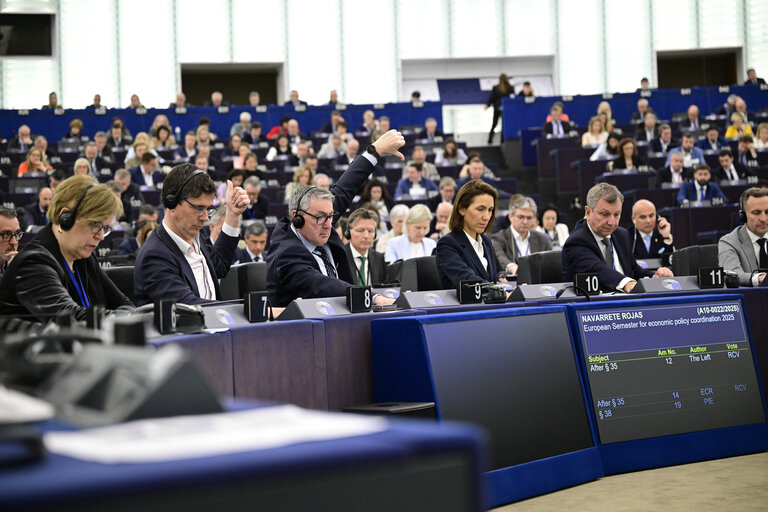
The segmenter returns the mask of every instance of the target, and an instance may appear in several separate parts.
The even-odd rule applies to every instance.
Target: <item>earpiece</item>
[[[295,229],[300,229],[305,225],[305,220],[304,216],[297,215],[300,208],[301,202],[305,195],[313,189],[318,187],[312,186],[303,192],[299,198],[296,204],[296,214],[292,217],[291,222]]]
[[[745,204],[744,193],[743,193],[740,198],[739,203],[739,217],[743,224],[747,224],[747,216],[745,210],[744,212]]]
[[[63,231],[67,231],[71,229],[74,225],[76,221],[76,213],[79,206],[87,193],[89,189],[90,189],[96,186],[90,183],[86,188],[79,197],[71,211],[66,211],[61,213],[59,217],[59,226]]]
[[[165,209],[169,210],[175,208],[178,204],[182,197],[182,193],[184,188],[192,178],[196,176],[206,172],[199,169],[197,169],[187,177],[176,191],[175,193],[169,194],[163,198],[163,205]]]

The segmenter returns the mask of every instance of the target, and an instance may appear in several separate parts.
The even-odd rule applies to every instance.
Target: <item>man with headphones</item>
[[[139,252],[135,265],[134,280],[135,302],[140,305],[166,298],[187,304],[202,304],[222,299],[218,280],[226,275],[237,257],[237,246],[240,234],[241,215],[249,204],[248,194],[241,188],[233,186],[231,181],[227,181],[225,221],[220,234],[213,245],[207,237],[200,237],[198,233],[217,209],[213,206],[217,191],[214,183],[207,173],[191,164],[182,164],[173,168],[164,181],[161,198],[165,211],[163,222],[150,236]]]
[[[732,232],[725,235],[719,240],[718,247],[719,264],[727,271],[735,271],[738,275],[740,286],[759,286],[763,281],[768,270],[768,235],[768,190],[753,187],[748,189],[741,195],[739,215],[744,225],[735,228]]]
[[[339,180],[328,190],[312,186],[299,186],[289,200],[289,216],[280,220],[273,234],[268,256],[267,287],[269,300],[274,307],[285,307],[296,298],[315,298],[345,296],[347,288],[357,283],[350,266],[349,257],[339,236],[332,227],[360,191],[382,155],[394,155],[405,160],[399,149],[405,142],[402,134],[392,129],[381,136],[353,161]],[[391,299],[376,295],[374,304],[392,303]]]
[[[344,236],[349,242],[345,247],[351,265],[351,269],[355,280],[355,284],[363,286],[372,286],[386,282],[386,263],[383,255],[375,251],[372,246],[375,239],[378,220],[376,213],[364,208],[359,208],[350,214],[348,221],[348,226]]]

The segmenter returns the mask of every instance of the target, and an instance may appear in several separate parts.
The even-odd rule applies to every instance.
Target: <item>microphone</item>
[[[587,301],[591,301],[591,296],[587,292],[587,291],[580,287],[573,284],[570,284],[563,287],[556,292],[555,298],[558,299],[563,295],[565,291],[569,289],[573,289],[576,291],[581,293],[585,297]]]

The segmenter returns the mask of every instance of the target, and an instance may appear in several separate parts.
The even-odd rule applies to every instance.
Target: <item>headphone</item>
[[[96,186],[93,184],[89,184],[79,197],[74,206],[72,211],[66,211],[61,213],[59,217],[59,226],[63,231],[67,231],[71,229],[75,225],[76,219],[76,213],[79,206],[86,195],[89,189],[90,189]]]
[[[169,210],[175,208],[178,204],[181,199],[183,189],[188,183],[191,179],[200,174],[204,174],[206,172],[199,169],[195,169],[183,182],[174,194],[169,194],[163,198],[163,204],[164,208]]]
[[[314,186],[310,186],[309,188],[302,193],[297,202],[296,207],[296,214],[292,217],[291,222],[293,226],[297,229],[301,229],[305,224],[305,220],[304,216],[297,215],[300,210],[301,202],[305,195],[312,190],[318,188]]]

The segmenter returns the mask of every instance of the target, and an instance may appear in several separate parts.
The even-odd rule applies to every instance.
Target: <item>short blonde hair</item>
[[[122,203],[108,187],[102,184],[97,184],[93,177],[82,175],[75,175],[63,181],[57,188],[46,216],[57,226],[62,209],[66,208],[71,211],[83,193],[87,190],[77,209],[76,218],[87,223],[98,222],[110,217],[120,217],[123,213]],[[88,189],[92,184],[93,188]]]
[[[88,174],[90,174],[91,170],[91,165],[89,161],[85,158],[78,158],[75,162],[73,166],[73,174],[74,172],[76,176],[77,175],[76,170],[79,164],[86,164],[88,168]]]
[[[431,220],[431,213],[429,209],[426,205],[421,204],[417,204],[411,207],[404,221],[408,224],[412,224],[418,222]]]

